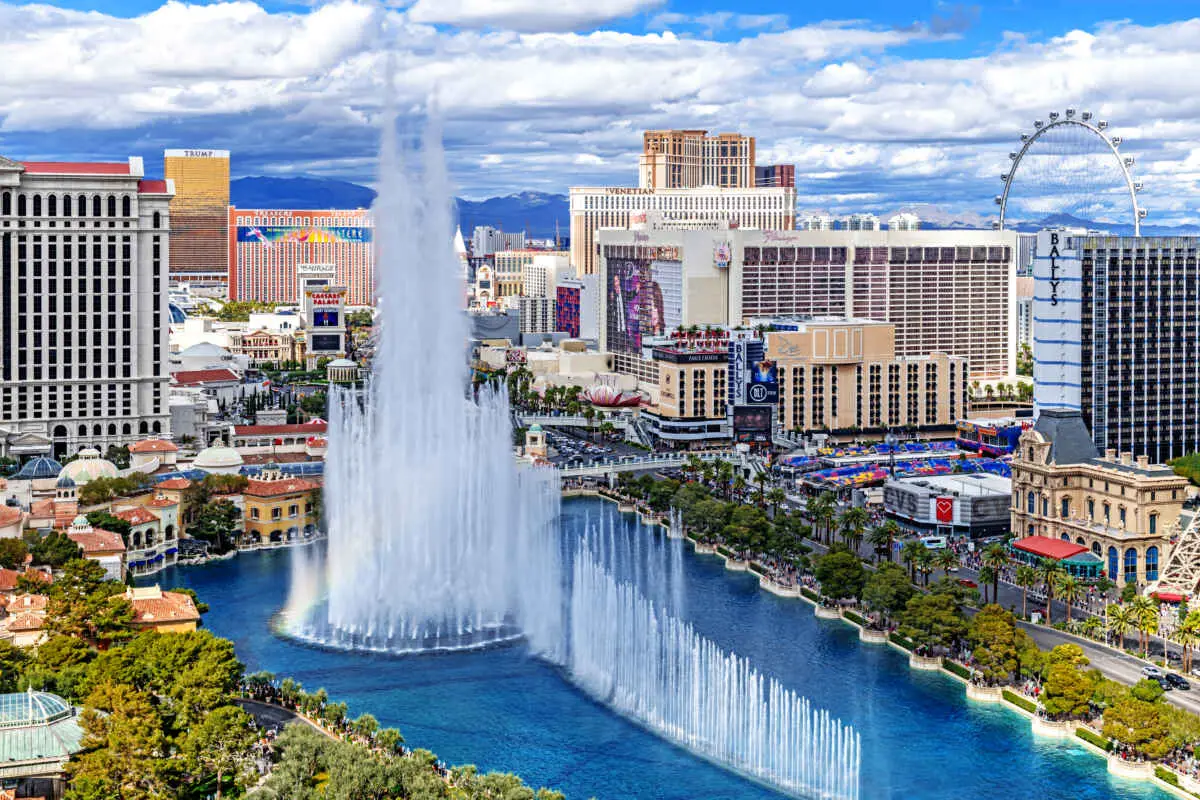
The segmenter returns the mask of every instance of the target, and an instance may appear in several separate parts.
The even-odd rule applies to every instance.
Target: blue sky
[[[796,163],[802,208],[833,211],[917,209],[986,221],[1018,135],[1053,109],[1088,108],[1126,140],[1154,223],[1173,225],[1200,222],[1200,47],[1196,3],[1028,0],[967,3],[862,1],[851,4],[765,0],[406,0],[380,8],[349,0],[320,3],[239,2],[200,4],[138,0],[102,4],[68,0],[49,5],[0,0],[0,153],[16,159],[145,157],[149,172],[161,169],[161,150],[176,146],[232,149],[235,174],[311,174],[372,182],[386,48],[399,66],[395,89],[407,124],[416,129],[432,92],[444,110],[448,160],[461,194],[475,198],[526,190],[563,192],[568,186],[633,183],[641,130],[657,126],[739,130],[757,136],[760,161]],[[1125,212],[1105,144],[1063,136],[1019,172],[1014,192],[1028,217],[1063,208],[1118,221]],[[1055,186],[1065,164],[1087,179]]]

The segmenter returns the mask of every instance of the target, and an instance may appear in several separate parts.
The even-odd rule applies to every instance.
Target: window
[[[256,520],[260,518],[260,513],[258,507],[253,507],[250,514],[251,518]]]
[[[281,519],[282,513],[282,509],[279,507],[273,507],[272,510],[272,520],[277,520]]]
[[[1094,499],[1089,498],[1087,501],[1088,517],[1089,521],[1094,520],[1094,510],[1095,512],[1094,504],[1095,506]]]
[[[1036,513],[1036,494],[1030,489],[1027,496],[1027,512],[1031,514]]]
[[[1060,515],[1064,519],[1069,518],[1070,506],[1069,498],[1061,498],[1061,511]]]
[[[1041,512],[1042,516],[1047,517],[1049,516],[1049,503],[1048,498],[1044,497],[1043,496],[1041,506]]]
[[[1128,548],[1125,552],[1123,561],[1124,571],[1124,581],[1127,583],[1137,583],[1137,569],[1138,555],[1136,549],[1132,548]]]
[[[1154,581],[1158,579],[1158,547],[1152,546],[1146,550],[1144,567],[1145,571],[1145,577],[1147,581]]]
[[[1149,533],[1154,536],[1157,532],[1157,522],[1158,514],[1149,514]],[[1147,557],[1149,557],[1149,550],[1147,553]]]
[[[1034,459],[1034,447],[1029,447],[1027,453],[1027,460],[1032,462]]]
[[[1103,511],[1104,521],[1106,525],[1110,522],[1110,505],[1106,501],[1103,505]]]
[[[298,515],[298,505],[293,504],[288,507],[288,513],[290,517],[294,517]]]
[[[1108,579],[1116,581],[1119,574],[1118,568],[1119,564],[1118,557],[1118,550],[1114,547],[1109,547],[1107,552],[1108,558]]]
[[[1119,506],[1119,524],[1123,529],[1126,524],[1126,510],[1124,506]]]

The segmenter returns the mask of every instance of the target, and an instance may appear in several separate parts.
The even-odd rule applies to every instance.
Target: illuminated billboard
[[[645,256],[607,259],[608,272],[605,290],[607,303],[606,324],[609,350],[630,353],[640,352],[643,338],[662,336],[682,323],[682,264],[679,260],[654,258],[652,253]]]
[[[310,338],[310,352],[338,352],[342,351],[342,338],[340,334],[313,334]]]
[[[779,401],[779,387],[777,362],[770,360],[762,360],[751,363],[749,371],[749,379],[746,391],[746,396],[749,403],[758,404],[776,405]]]
[[[280,244],[291,243],[307,244],[328,243],[356,243],[372,241],[372,228],[363,227],[337,226],[323,227],[299,225],[301,226],[237,226],[237,242],[242,243]]]
[[[772,406],[735,406],[732,413],[733,429],[733,438],[736,443],[769,443],[771,435],[772,413]]]
[[[334,310],[315,310],[313,313],[313,327],[338,327],[339,323],[339,313]]]

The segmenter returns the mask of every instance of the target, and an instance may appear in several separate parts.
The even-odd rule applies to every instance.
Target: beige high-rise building
[[[968,360],[936,351],[922,356],[896,356],[894,325],[865,319],[809,320],[796,326],[797,330],[766,333],[766,354],[778,364],[780,421],[787,430],[801,431],[868,432],[904,428],[920,430],[948,428],[965,412],[968,382]]]
[[[639,187],[644,188],[671,189],[712,187],[719,188],[749,188],[755,186],[755,138],[736,133],[723,133],[710,136],[706,130],[653,130],[644,132],[642,153],[639,164]]]
[[[164,152],[164,173],[166,178],[174,181],[176,193],[171,201],[172,237],[171,279],[178,281],[210,281],[226,283],[229,270],[228,211],[230,203],[230,153],[226,150],[173,149]]]

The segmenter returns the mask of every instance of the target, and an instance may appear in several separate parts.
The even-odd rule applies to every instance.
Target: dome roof
[[[63,468],[61,464],[53,459],[45,456],[38,456],[25,463],[20,470],[13,478],[19,480],[49,479],[58,476]]]
[[[64,489],[75,488],[77,484],[68,474],[61,474],[56,484],[57,488]]]
[[[181,357],[186,357],[190,358],[215,356],[220,357],[226,357],[230,356],[229,351],[221,347],[210,342],[201,342],[192,345],[177,354]]]
[[[538,423],[534,422],[528,429],[530,433],[538,432],[542,432],[543,430],[542,426]]]
[[[71,716],[71,707],[62,698],[49,693],[29,691],[29,692],[0,695],[0,727],[46,724],[55,720]]]
[[[82,528],[90,527],[90,523],[86,516],[82,514],[78,514],[74,519],[71,526]]]
[[[102,458],[98,450],[91,448],[85,448],[80,450],[76,459],[62,468],[61,474],[70,478],[78,485],[82,485],[98,478],[114,478],[118,476],[118,469],[113,463]]]
[[[221,443],[217,443],[201,451],[197,455],[193,463],[194,468],[207,470],[235,468],[243,465],[243,460],[236,450]]]
[[[345,358],[337,358],[327,364],[327,368],[337,368],[356,367],[357,363]]]

